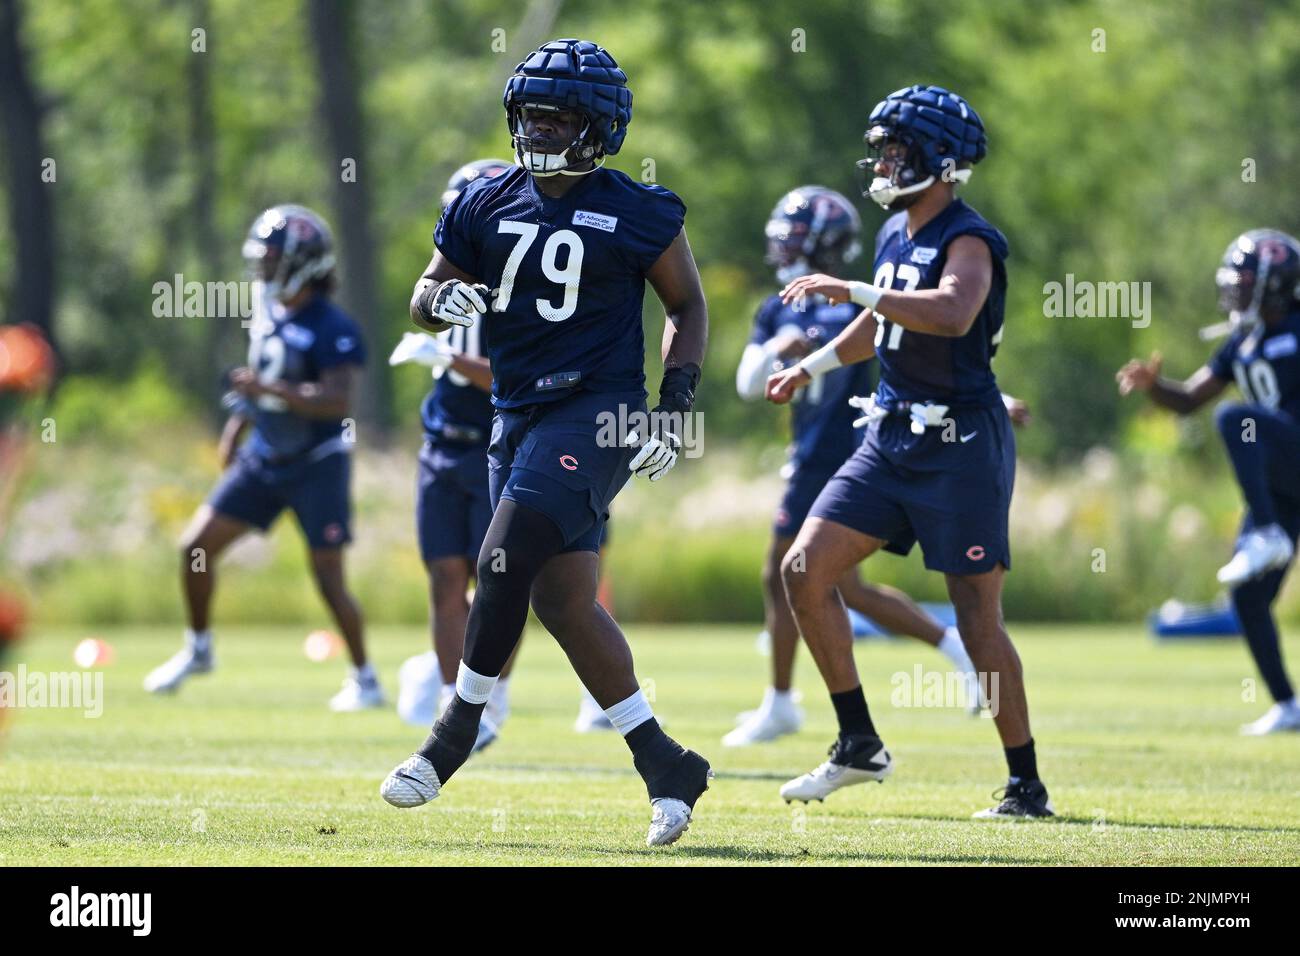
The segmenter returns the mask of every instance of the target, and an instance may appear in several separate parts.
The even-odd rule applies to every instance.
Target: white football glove
[[[634,475],[647,477],[652,482],[658,481],[673,468],[677,460],[681,442],[677,435],[670,433],[664,425],[651,424],[651,435],[643,442],[629,464],[629,469]],[[637,447],[640,440],[638,432],[632,430],[627,437],[628,446]]]
[[[436,378],[452,364],[453,353],[449,346],[440,338],[424,333],[407,331],[390,356],[388,363],[392,366],[408,363],[420,364],[431,368]]]
[[[468,327],[472,325],[478,316],[485,314],[488,310],[491,291],[486,285],[471,285],[457,279],[451,279],[441,284],[434,295],[430,308],[433,320]]]

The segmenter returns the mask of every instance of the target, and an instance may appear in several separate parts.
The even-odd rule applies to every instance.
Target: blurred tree
[[[371,202],[369,184],[378,177],[366,161],[365,123],[358,94],[362,75],[357,68],[356,5],[352,0],[308,0],[308,18],[320,89],[320,115],[325,131],[327,164],[331,167],[336,218],[336,239],[343,267],[342,304],[359,320],[374,353],[362,381],[358,414],[385,430],[391,421],[389,366],[382,359],[382,317],[374,241],[370,221]]]
[[[29,322],[40,328],[52,344],[58,343],[52,325],[56,275],[54,211],[43,164],[47,158],[43,133],[44,112],[30,74],[22,36],[22,13],[18,0],[0,0],[0,126],[3,130],[4,155],[7,161],[8,203],[11,239],[16,248],[16,265],[9,313],[4,320]]]

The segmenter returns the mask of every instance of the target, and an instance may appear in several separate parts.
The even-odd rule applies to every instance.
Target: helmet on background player
[[[333,238],[323,219],[306,207],[295,205],[278,205],[265,210],[252,224],[242,248],[243,257],[250,276],[264,283],[265,291],[277,301],[286,302],[294,298],[308,282],[322,281],[332,276],[335,263]]]
[[[890,94],[873,108],[865,137],[868,156],[857,164],[864,183],[863,194],[889,210],[904,209],[916,200],[910,199],[940,178],[962,183],[969,179],[972,166],[984,158],[988,148],[982,120],[963,97],[937,86],[913,85]],[[890,176],[876,176],[873,168],[882,157],[890,164]]]
[[[591,41],[561,38],[544,44],[520,63],[506,85],[503,101],[518,165],[537,176],[582,175],[591,170],[573,171],[577,167],[619,152],[632,114],[632,97],[625,75],[609,53]],[[556,143],[525,134],[524,111],[530,109],[557,112],[573,111],[583,116],[583,126],[575,139],[556,152]]]
[[[862,250],[859,240],[861,225],[859,214],[850,201],[840,193],[822,186],[808,185],[793,189],[779,200],[769,217],[765,230],[767,245],[766,262],[775,268],[778,281],[787,283],[798,277],[818,271],[836,275],[844,265],[855,260]]]
[[[1300,243],[1288,234],[1273,229],[1257,229],[1246,232],[1234,239],[1225,252],[1215,277],[1220,308],[1228,314],[1232,328],[1249,328],[1259,323],[1263,314],[1284,314],[1300,300]]]
[[[462,166],[451,176],[440,200],[440,208],[444,210],[469,184],[483,177],[494,178],[512,169],[512,164],[508,161],[496,159],[480,159]]]

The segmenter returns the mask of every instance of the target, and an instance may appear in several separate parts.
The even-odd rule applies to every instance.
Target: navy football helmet
[[[859,240],[861,222],[857,211],[849,200],[840,193],[822,186],[810,185],[796,188],[781,198],[772,212],[766,225],[767,251],[766,262],[775,268],[778,281],[787,283],[798,277],[817,271],[838,275],[844,265],[855,260],[862,250]]]
[[[288,302],[309,282],[323,280],[332,274],[335,263],[333,239],[326,222],[310,209],[296,205],[278,205],[264,211],[252,224],[242,248],[242,252],[249,276],[264,283],[267,293],[280,302]]]
[[[513,165],[507,161],[496,159],[482,159],[467,164],[459,168],[450,178],[440,200],[440,208],[444,210],[464,188],[479,178],[494,178],[510,170]]]
[[[966,182],[972,173],[970,167],[982,160],[988,150],[983,124],[977,113],[961,96],[937,86],[915,85],[891,93],[872,110],[866,135],[867,157],[857,164],[865,185],[863,193],[888,210],[904,209],[916,200],[907,198],[928,187],[939,177],[949,181]],[[890,166],[890,176],[875,176],[874,166],[883,158]]]
[[[1226,250],[1216,276],[1220,309],[1229,314],[1229,323],[1234,328],[1249,328],[1259,323],[1264,312],[1274,315],[1286,314],[1300,299],[1300,243],[1288,234],[1273,229],[1255,229],[1238,236]]]
[[[575,167],[619,152],[632,114],[632,97],[625,74],[606,50],[587,40],[562,39],[546,43],[518,65],[506,85],[503,101],[518,164],[537,176],[582,175],[590,170],[574,171]],[[523,120],[524,109],[577,112],[585,118],[578,137],[558,152],[546,152],[556,144],[526,135]]]

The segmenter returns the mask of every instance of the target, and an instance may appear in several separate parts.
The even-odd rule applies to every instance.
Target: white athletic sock
[[[769,686],[765,691],[764,697],[759,709],[763,712],[770,712],[774,710],[788,709],[794,702],[792,689],[780,690]]]
[[[969,673],[975,670],[973,663],[968,655],[957,628],[951,626],[946,628],[943,637],[937,646],[938,650],[951,660],[957,670],[963,673]]]
[[[485,704],[498,680],[498,676],[490,676],[478,674],[467,667],[462,660],[459,666],[456,684],[456,691],[462,700],[472,704]]]
[[[353,676],[359,683],[366,684],[377,682],[377,677],[372,663],[368,662],[359,668],[353,667]]]
[[[196,655],[207,655],[211,649],[212,636],[210,630],[197,631],[187,628],[184,633],[184,638],[187,645]]]
[[[638,726],[654,717],[651,707],[643,692],[639,688],[633,695],[603,711],[619,733],[625,736]]]

